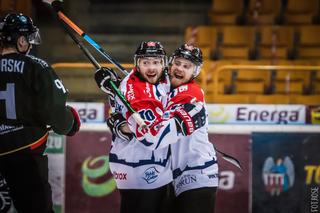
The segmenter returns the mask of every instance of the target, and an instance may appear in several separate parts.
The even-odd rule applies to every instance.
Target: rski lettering
[[[26,62],[12,59],[1,59],[0,62],[0,68],[1,66],[0,72],[10,72],[23,74],[23,70],[25,63]]]

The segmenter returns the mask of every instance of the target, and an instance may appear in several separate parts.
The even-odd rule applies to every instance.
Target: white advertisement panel
[[[299,125],[306,124],[306,107],[303,105],[274,105],[236,104],[208,104],[207,107],[208,108],[209,122],[211,124],[270,124]]]
[[[104,103],[100,103],[82,102],[68,102],[67,104],[75,108],[78,112],[82,123],[101,123],[105,121],[105,105]]]

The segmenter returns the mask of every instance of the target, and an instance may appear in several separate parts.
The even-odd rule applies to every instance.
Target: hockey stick
[[[145,128],[147,126],[144,121],[141,117],[140,114],[135,111],[127,100],[119,90],[113,81],[109,81],[111,88],[120,99],[127,108],[132,114],[133,119],[135,120],[140,127]],[[86,56],[95,67],[97,69],[101,68],[101,66],[93,56],[90,52],[84,45],[73,33],[63,21],[60,21],[61,25],[66,31],[68,34],[77,45],[84,53]],[[59,18],[58,16],[58,20],[61,20]]]
[[[240,160],[238,160],[234,157],[223,152],[219,150],[214,146],[214,148],[217,152],[221,154],[223,159],[230,163],[238,168],[242,171],[243,171],[242,167],[239,161]]]
[[[67,25],[75,31],[78,35],[82,37],[92,46],[100,53],[110,62],[116,66],[124,75],[127,75],[128,73],[124,68],[107,53],[102,47],[98,44],[88,35],[73,22],[62,12],[62,2],[57,0],[56,0],[51,3],[51,5],[52,7],[57,14],[60,20],[61,20]]]

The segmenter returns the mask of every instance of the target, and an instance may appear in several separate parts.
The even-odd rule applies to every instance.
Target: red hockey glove
[[[74,135],[79,131],[81,124],[80,118],[78,113],[77,110],[70,106],[67,106],[70,110],[72,114],[74,119],[72,128],[71,129],[69,132],[68,134],[67,132],[67,136],[72,136]]]
[[[182,133],[185,136],[190,135],[196,130],[200,128],[205,125],[206,121],[206,114],[205,109],[203,103],[197,102],[199,103],[194,104],[190,104],[190,103],[186,104],[179,108],[174,111],[174,116],[173,116],[176,122],[177,128],[178,133]]]

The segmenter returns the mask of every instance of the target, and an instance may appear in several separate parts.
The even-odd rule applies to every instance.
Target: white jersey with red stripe
[[[119,189],[153,189],[158,188],[172,182],[171,161],[171,155],[169,147],[160,148],[155,150],[146,149],[146,145],[135,137],[130,141],[126,141],[116,137],[113,140],[109,156],[110,168]],[[160,84],[153,85],[140,79],[136,70],[133,70],[130,74],[123,79],[120,85],[120,90],[134,109],[140,114],[147,124],[152,125],[153,122],[157,122],[161,117],[163,113],[163,106],[166,100],[166,95],[169,88],[168,79],[164,79]],[[131,131],[135,133],[135,135],[143,134],[133,119],[130,113],[117,96],[116,98],[115,111],[121,113],[128,121]],[[152,143],[156,143],[154,140]]]
[[[173,182],[176,195],[188,190],[205,187],[218,187],[218,169],[216,153],[212,143],[208,140],[208,119],[207,117],[206,125],[194,131],[191,135],[184,137],[180,137],[177,143],[171,144],[172,160]],[[172,90],[168,97],[167,110],[174,110],[177,106],[189,103],[195,98],[197,102],[201,102],[205,103],[204,94],[199,85],[198,85],[193,81],[188,84],[182,85]]]

